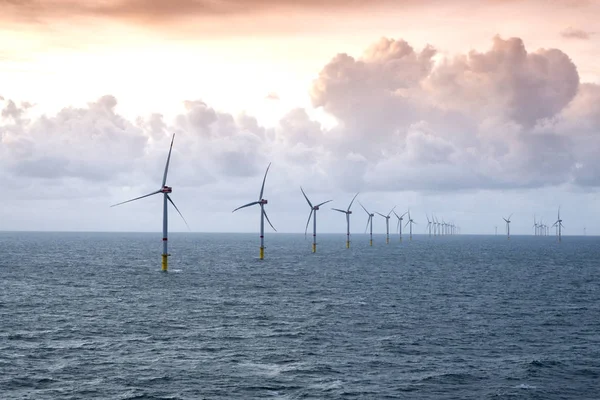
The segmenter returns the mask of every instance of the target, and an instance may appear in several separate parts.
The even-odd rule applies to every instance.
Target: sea
[[[560,244],[555,237],[458,235],[432,238],[421,234],[400,242],[395,234],[386,245],[384,235],[375,235],[372,248],[366,235],[353,235],[351,249],[345,249],[345,234],[319,234],[316,254],[311,253],[311,238],[300,234],[266,234],[265,260],[259,260],[259,234],[171,233],[169,273],[160,272],[161,233],[58,233],[0,232],[0,399],[600,399],[600,236],[565,236]]]

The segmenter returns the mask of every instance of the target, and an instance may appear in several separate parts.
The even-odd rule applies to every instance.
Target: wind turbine
[[[175,133],[173,134],[163,176],[161,188],[154,192],[132,199],[119,203],[110,206],[113,207],[161,193],[164,195],[163,200],[163,242],[162,265],[162,271],[168,271],[168,256],[171,256],[168,252],[168,202],[170,202],[189,228],[189,226],[182,214],[168,194],[172,192],[172,187],[166,186],[166,182]]]
[[[560,217],[560,208],[559,206],[557,220],[552,226],[552,227],[557,226],[558,240],[560,243],[562,240],[561,231],[562,227],[564,227],[562,223],[562,219]]]
[[[346,214],[347,228],[347,236],[346,247],[350,249],[350,214],[352,214],[352,212],[350,209],[353,203],[353,202],[359,193],[357,193],[353,198],[349,205],[347,210],[343,210],[334,208],[331,209],[333,210],[344,213]]]
[[[312,216],[313,220],[313,237],[312,252],[316,254],[316,219],[317,211],[321,208],[319,207],[333,200],[329,200],[313,206],[312,204],[301,187],[302,194],[303,194],[307,202],[311,208],[311,211],[308,218],[305,230],[305,236],[310,222]]]
[[[510,239],[510,222],[511,224],[510,218],[512,217],[512,213],[508,218],[503,218],[506,223],[507,239]]]
[[[538,228],[539,226],[537,222],[536,223],[536,218],[534,213],[534,225],[533,223],[534,231],[534,236],[537,236],[538,234]]]
[[[359,202],[359,203],[363,209],[364,209],[368,216],[367,224],[366,229],[368,229],[370,225],[370,240],[369,242],[371,247],[373,243],[372,237],[373,231],[373,223],[372,225],[374,214],[369,212],[362,204],[362,203]]]
[[[428,229],[429,237],[431,237],[432,226],[432,222],[429,219],[427,213],[426,216],[428,223],[426,229]]]
[[[416,224],[412,219],[410,215],[410,211],[408,211],[408,220],[405,226],[410,225],[409,229],[410,233],[409,236],[409,240],[412,241],[412,225],[415,224]]]
[[[398,214],[393,211],[393,212],[398,219],[397,231],[398,229],[399,231],[399,241],[402,242],[402,223],[404,215],[408,214],[406,212],[400,216],[398,216]]]
[[[259,205],[261,210],[260,227],[260,249],[259,258],[264,260],[264,222],[265,218],[274,231],[276,232],[276,230],[270,221],[264,209],[264,205],[268,204],[268,200],[263,199],[263,195],[266,178],[270,167],[271,163],[269,163],[264,176],[260,192],[258,201],[252,202],[239,207],[232,211],[233,212],[243,208],[255,205]]]
[[[378,212],[376,213],[378,214],[386,219],[386,244],[389,244],[389,221],[391,214],[394,210],[396,206],[394,206],[390,212],[386,215],[384,215]]]

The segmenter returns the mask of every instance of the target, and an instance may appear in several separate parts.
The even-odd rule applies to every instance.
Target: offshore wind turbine
[[[301,191],[310,207],[311,207],[311,211],[308,218],[305,230],[305,236],[312,216],[313,222],[313,237],[312,252],[316,254],[316,220],[317,212],[320,208],[320,207],[327,203],[331,202],[332,200],[325,201],[314,206],[312,204],[303,190],[301,186]]]
[[[512,213],[508,218],[503,218],[506,223],[507,239],[510,239],[510,222],[511,224],[510,218],[512,217]]]
[[[119,203],[110,206],[113,207],[157,194],[162,193],[163,195],[163,241],[162,266],[162,271],[168,271],[168,256],[171,256],[168,252],[168,202],[170,202],[189,228],[189,226],[182,214],[172,200],[169,195],[172,191],[172,187],[167,186],[166,182],[170,160],[175,134],[173,134],[166,163],[162,181],[161,188],[154,192],[132,199]]]
[[[559,206],[557,220],[552,226],[552,227],[557,226],[558,240],[560,243],[562,240],[561,230],[563,226],[562,224],[562,220],[560,217],[560,208]]]
[[[398,220],[397,230],[399,231],[399,241],[402,242],[402,223],[404,215],[408,214],[406,212],[400,216],[398,216],[398,214],[393,211]]]
[[[366,213],[367,213],[368,217],[367,223],[366,230],[369,229],[369,225],[370,227],[370,239],[369,243],[371,247],[373,243],[372,234],[373,236],[373,223],[372,225],[374,214],[369,212],[362,204],[362,203],[359,202],[359,203]]]
[[[427,213],[426,216],[428,223],[426,229],[428,229],[429,237],[431,237],[432,231],[432,223],[429,219]]]
[[[389,221],[390,217],[396,206],[394,206],[390,212],[386,215],[384,215],[378,212],[376,213],[378,214],[386,219],[386,244],[389,244]]]
[[[276,230],[270,221],[264,209],[264,205],[268,204],[268,200],[263,199],[264,188],[266,179],[271,163],[269,163],[264,176],[258,200],[244,205],[237,208],[232,211],[233,212],[243,208],[255,205],[259,205],[261,210],[260,225],[260,247],[259,258],[264,260],[264,222],[265,218],[273,230],[276,231]]]
[[[413,220],[410,215],[410,211],[408,211],[408,220],[405,226],[410,225],[409,229],[410,233],[409,236],[409,240],[412,241],[412,225],[415,224],[416,224]]]
[[[359,193],[357,193],[353,198],[349,205],[347,210],[343,210],[334,208],[331,209],[333,210],[344,213],[346,215],[347,229],[347,235],[346,248],[350,248],[350,214],[351,216],[352,212],[350,209],[355,199]]]
[[[535,213],[534,216],[534,225],[533,223],[534,231],[534,236],[537,236],[538,234],[538,232],[539,224],[537,223]]]

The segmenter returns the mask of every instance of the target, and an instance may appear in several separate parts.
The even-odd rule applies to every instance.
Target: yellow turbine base
[[[260,253],[259,257],[261,260],[264,259],[264,247],[260,247]]]
[[[312,246],[312,252],[315,253],[316,253],[316,243],[313,243]]]
[[[350,243],[348,240],[346,243],[346,248],[350,248]]]
[[[373,242],[371,239],[370,241],[370,246],[374,245],[373,244]]]
[[[162,270],[163,272],[167,272],[168,270],[168,254],[162,254]]]

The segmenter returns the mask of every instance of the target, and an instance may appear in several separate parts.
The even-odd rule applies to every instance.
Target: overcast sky
[[[168,184],[174,187],[172,197],[194,231],[254,232],[258,229],[259,209],[230,210],[257,199],[264,170],[272,162],[265,191],[270,219],[280,232],[303,232],[310,211],[299,189],[301,185],[314,203],[332,199],[331,207],[346,208],[354,193],[367,209],[387,214],[394,205],[402,213],[410,208],[419,233],[425,230],[427,214],[461,225],[463,233],[504,232],[502,217],[513,213],[512,233],[531,234],[534,215],[553,224],[559,205],[567,234],[600,234],[600,31],[596,26],[600,0],[465,0],[349,1],[283,0],[56,1],[0,1],[0,172],[5,194],[0,201],[0,230],[161,231],[162,198],[156,196],[114,208],[108,205],[159,189],[171,135],[176,132]],[[318,216],[321,232],[344,233],[344,216],[324,208]],[[356,203],[352,232],[363,232],[367,216]],[[185,225],[171,208],[170,230],[186,231]],[[380,217],[373,222],[376,233],[385,231],[385,220]]]

